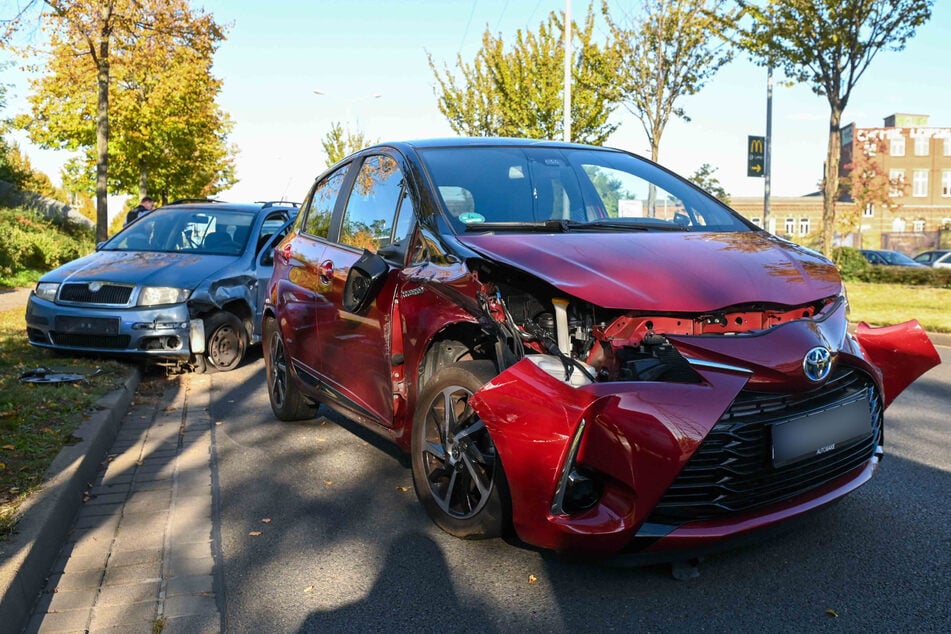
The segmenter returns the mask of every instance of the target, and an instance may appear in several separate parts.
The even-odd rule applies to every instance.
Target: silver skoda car
[[[239,366],[249,345],[260,341],[261,310],[266,283],[271,274],[273,245],[282,237],[298,211],[294,203],[231,204],[206,201],[197,203],[170,204],[141,217],[98,247],[94,253],[65,264],[43,276],[30,296],[26,312],[27,334],[32,345],[69,353],[88,353],[141,359],[199,370],[227,371]]]

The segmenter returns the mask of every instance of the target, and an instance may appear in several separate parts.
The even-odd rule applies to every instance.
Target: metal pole
[[[571,0],[566,0],[564,39],[564,77],[563,100],[563,139],[566,143],[571,141],[571,75],[572,59],[571,12]]]
[[[772,145],[771,141],[772,131],[772,93],[773,89],[772,68],[769,66],[767,80],[767,102],[764,167],[765,176],[764,185],[764,203],[763,226],[764,230],[769,231],[770,190],[771,188],[771,149]]]

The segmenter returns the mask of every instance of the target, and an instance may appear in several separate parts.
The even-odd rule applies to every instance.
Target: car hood
[[[181,288],[195,289],[201,282],[237,260],[236,256],[165,252],[99,251],[68,263],[43,276],[41,281],[58,283],[98,281],[132,285],[167,286]]]
[[[675,312],[699,312],[748,303],[771,303],[795,306],[838,294],[841,289],[841,279],[834,265],[817,253],[762,232],[706,233],[645,232],[641,233],[491,234],[458,236],[460,242],[487,258],[519,268],[548,282],[565,293],[605,308]]]

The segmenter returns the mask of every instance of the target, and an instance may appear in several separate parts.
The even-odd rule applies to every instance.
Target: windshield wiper
[[[652,218],[632,218],[628,219],[606,219],[596,220],[580,224],[580,228],[589,228],[594,229],[598,228],[628,230],[631,231],[648,231],[652,230],[671,231],[690,231],[689,227],[672,223],[664,220]]]
[[[466,232],[484,231],[489,232],[528,232],[551,233],[555,232],[566,233],[576,228],[582,227],[587,224],[569,220],[545,220],[543,221],[521,222],[484,222],[468,224],[464,227]]]

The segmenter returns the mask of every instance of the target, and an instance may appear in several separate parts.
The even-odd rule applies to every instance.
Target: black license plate
[[[60,333],[69,334],[101,335],[112,336],[118,335],[119,327],[119,320],[114,318],[81,317],[67,316],[58,316],[55,322],[55,330]]]
[[[773,466],[779,467],[831,451],[849,442],[871,434],[871,417],[869,401],[864,397],[856,400],[798,418],[772,425],[772,450]]]

